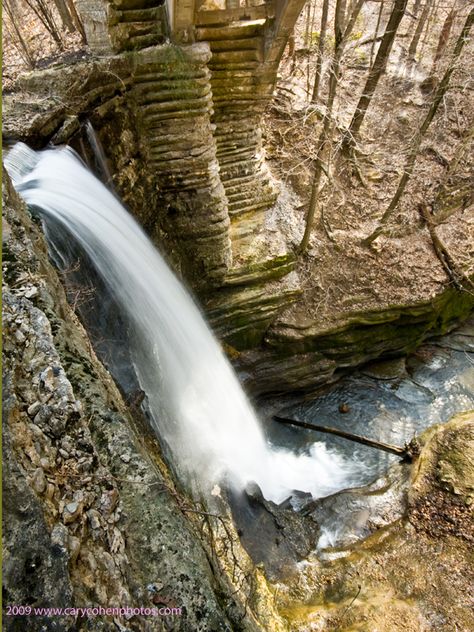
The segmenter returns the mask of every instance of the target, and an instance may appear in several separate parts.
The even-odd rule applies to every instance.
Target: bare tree
[[[34,58],[25,40],[22,35],[19,25],[20,20],[18,18],[15,11],[15,7],[11,4],[10,0],[2,0],[2,6],[9,19],[7,26],[11,33],[12,37],[12,42],[26,64],[30,69],[34,68],[35,63]]]
[[[408,55],[409,60],[415,60],[417,48],[423,31],[429,15],[432,4],[432,0],[425,0],[421,14],[416,27],[415,32],[409,46]]]
[[[379,30],[384,9],[384,0],[381,0],[378,14],[374,37],[371,45],[370,56],[369,67],[371,68],[373,64],[373,59],[374,55],[375,45],[378,39],[379,34]]]
[[[438,63],[442,57],[446,49],[449,39],[456,14],[456,0],[454,0],[453,5],[446,18],[443,24],[439,38],[431,72],[433,74],[435,73],[436,67]]]
[[[85,44],[87,43],[86,35],[82,21],[79,15],[75,6],[74,0],[65,0],[67,5],[73,22],[76,28],[80,32],[82,42]]]
[[[451,76],[455,68],[456,63],[467,40],[474,21],[474,6],[467,17],[462,30],[457,40],[451,59],[450,63],[436,89],[433,100],[426,116],[414,137],[405,166],[403,175],[400,181],[396,191],[388,207],[384,213],[377,227],[362,243],[367,246],[371,244],[382,232],[384,228],[397,206],[406,188],[408,182],[412,174],[421,143],[448,89]]]
[[[74,32],[76,29],[71,17],[69,10],[64,0],[54,0],[54,3],[57,9],[64,27],[66,29],[70,32]]]
[[[305,231],[298,249],[298,253],[303,253],[308,246],[315,216],[318,208],[319,190],[326,156],[329,146],[332,133],[332,115],[339,79],[341,61],[345,45],[365,0],[358,0],[353,3],[350,14],[347,19],[345,14],[346,0],[337,0],[334,21],[334,51],[330,69],[329,91],[323,125],[318,140],[311,194],[306,219]]]
[[[472,121],[468,126],[456,148],[450,161],[447,165],[446,171],[442,180],[439,184],[435,197],[431,205],[433,210],[433,223],[436,225],[442,223],[454,212],[462,208],[467,208],[470,204],[474,203],[474,191],[472,185],[472,177],[470,173],[464,182],[460,181],[453,190],[452,184],[456,179],[458,168],[468,164],[468,155],[472,155],[474,150],[474,124]],[[453,192],[455,202],[453,205]]]
[[[373,65],[370,70],[361,96],[358,103],[344,140],[344,144],[346,148],[351,147],[354,145],[379,80],[385,69],[386,65],[397,31],[406,9],[407,0],[395,0],[393,7],[385,32],[383,36]]]
[[[26,3],[37,16],[51,35],[60,50],[64,50],[64,47],[60,32],[56,24],[51,7],[47,4],[46,0],[25,0]]]
[[[438,13],[440,2],[439,0],[433,0],[431,8],[426,24],[425,32],[421,46],[420,55],[423,54],[424,50],[432,32],[433,26],[436,21]]]
[[[310,45],[310,35],[311,13],[311,0],[308,0],[306,6],[306,17],[305,28],[304,41],[304,45],[307,49]]]

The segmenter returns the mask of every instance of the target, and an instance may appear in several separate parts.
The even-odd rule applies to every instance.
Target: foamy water
[[[346,486],[354,467],[320,443],[314,443],[305,455],[297,455],[287,450],[272,448],[265,439],[260,423],[227,360],[193,300],[132,216],[95,176],[82,163],[71,149],[67,148],[35,152],[19,142],[9,153],[5,162],[15,187],[27,203],[63,224],[87,252],[134,328],[132,356],[141,387],[146,392],[156,432],[170,447],[178,471],[206,492],[225,476],[237,489],[256,481],[267,499],[280,502],[294,490],[310,492],[314,497],[325,496]]]

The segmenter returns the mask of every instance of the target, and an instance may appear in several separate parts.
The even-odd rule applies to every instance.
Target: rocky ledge
[[[403,487],[408,494],[403,515],[382,525],[369,537],[355,545],[331,551],[324,562],[313,557],[300,566],[300,572],[291,585],[278,584],[277,610],[284,615],[292,632],[311,630],[347,632],[358,630],[386,632],[416,632],[425,631],[450,632],[455,629],[467,632],[474,627],[474,615],[468,604],[474,578],[474,557],[473,553],[474,529],[472,510],[474,483],[474,414],[470,412],[457,415],[446,424],[430,428],[421,437],[421,453]],[[400,469],[400,479],[407,478],[405,472]]]

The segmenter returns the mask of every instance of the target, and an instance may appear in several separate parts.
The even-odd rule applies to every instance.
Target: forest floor
[[[5,8],[2,15],[2,47],[3,61],[2,84],[4,91],[10,91],[21,74],[28,70],[44,68],[53,63],[67,63],[87,56],[87,47],[83,44],[80,33],[76,30],[72,32],[62,26],[60,17],[57,11],[50,4],[51,17],[60,34],[61,46],[57,44],[38,16],[24,0],[19,0],[14,4],[15,18],[15,25],[22,35],[27,51],[20,45],[11,21]]]
[[[449,192],[446,217],[440,219],[436,229],[460,272],[472,277],[474,270],[473,141],[474,103],[472,99],[473,41],[467,44],[451,80],[451,86],[422,144],[412,177],[387,230],[369,248],[361,245],[362,239],[371,233],[390,202],[403,173],[410,142],[426,114],[432,98],[432,59],[439,31],[435,28],[421,51],[420,60],[409,66],[405,60],[409,39],[401,38],[392,51],[392,60],[381,79],[367,114],[360,141],[361,156],[358,160],[362,181],[351,162],[336,155],[341,141],[341,131],[348,127],[366,78],[370,45],[358,47],[356,41],[350,43],[343,61],[343,72],[335,108],[335,126],[332,156],[328,164],[329,178],[324,178],[320,196],[321,216],[316,218],[308,253],[301,259],[298,270],[304,289],[304,299],[286,309],[278,321],[291,325],[303,322],[307,315],[316,316],[321,326],[334,323],[334,315],[382,309],[431,298],[453,281],[437,257],[428,231],[420,213],[420,204],[433,204],[445,186]],[[310,104],[311,81],[315,70],[316,46],[304,46],[305,16],[303,11],[295,30],[296,43],[294,60],[285,52],[274,100],[264,122],[267,157],[274,175],[295,191],[301,198],[299,236],[302,230],[311,188],[314,160],[326,97],[328,67],[323,68],[323,89],[320,103]],[[357,40],[365,40],[374,17],[368,8],[357,26]],[[455,169],[450,168],[456,149],[464,140],[464,150]],[[409,17],[405,16],[400,30],[409,29]],[[455,32],[460,30],[464,16],[459,16]],[[441,77],[442,67],[436,74]]]

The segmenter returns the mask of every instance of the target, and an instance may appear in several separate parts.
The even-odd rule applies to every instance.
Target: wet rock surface
[[[10,424],[18,414],[18,402],[12,391],[11,376],[7,376],[3,384],[4,397],[2,415],[4,420],[9,420],[3,426],[3,534],[4,539],[3,560],[3,602],[7,605],[47,606],[51,604],[64,608],[73,605],[73,592],[68,569],[69,557],[67,546],[58,546],[52,537],[45,518],[42,500],[36,495],[45,492],[43,485],[38,492],[38,486],[33,483],[33,490],[29,485],[24,471],[14,457]],[[62,630],[71,629],[72,621],[65,617],[59,617],[53,622],[47,617],[39,616],[34,623],[35,629]],[[5,629],[17,632],[25,629],[25,618],[8,618],[4,616]]]
[[[321,525],[321,532],[316,546],[321,553],[321,559],[342,556],[349,553],[350,546],[369,536],[376,531],[398,520],[406,513],[407,501],[407,485],[410,472],[410,466],[398,464],[391,467],[386,474],[369,485],[340,492],[322,499],[310,502],[300,510],[305,515],[309,515]],[[332,553],[331,549],[346,549],[345,553]],[[325,554],[324,550],[329,548],[329,552]]]
[[[306,518],[294,511],[290,498],[285,502],[278,505],[265,499],[257,485],[249,485],[245,491],[239,494],[229,492],[229,502],[241,542],[255,564],[261,564],[268,578],[272,581],[287,580],[297,574],[297,563],[305,558],[315,549],[319,533],[318,525],[312,516]]]
[[[411,468],[409,484],[404,486],[409,500],[401,517],[393,516],[359,544],[326,550],[323,559],[313,556],[301,565],[298,579],[290,586],[279,585],[278,607],[288,621],[290,630],[317,630],[422,631],[471,630],[474,624],[472,610],[469,606],[472,594],[473,572],[472,531],[473,520],[470,499],[472,480],[472,460],[470,451],[456,450],[456,446],[467,445],[471,442],[474,420],[472,412],[458,415],[446,424],[432,428],[421,437],[422,449],[419,459]],[[345,502],[343,493],[340,500],[331,502]]]
[[[155,617],[132,616],[129,620],[116,620],[120,630],[230,630],[232,626],[225,610],[242,619],[242,610],[229,595],[221,604],[222,577],[215,576],[205,548],[181,508],[182,500],[171,479],[154,440],[144,449],[145,435],[138,419],[133,421],[109,375],[98,362],[79,322],[68,306],[57,275],[48,262],[44,240],[6,179],[4,183],[4,211],[7,227],[4,264],[4,339],[3,356],[5,412],[4,417],[4,474],[8,500],[4,507],[4,590],[9,602],[39,606],[151,606],[160,601],[181,608],[181,616]],[[75,622],[71,617],[54,621],[28,620],[28,629],[87,630],[117,630],[112,617]],[[4,617],[8,630],[24,630],[24,621],[21,617]],[[242,625],[242,629],[256,629],[251,614]],[[154,583],[162,587],[152,595],[146,587]],[[27,298],[26,293],[31,286],[38,290]]]

